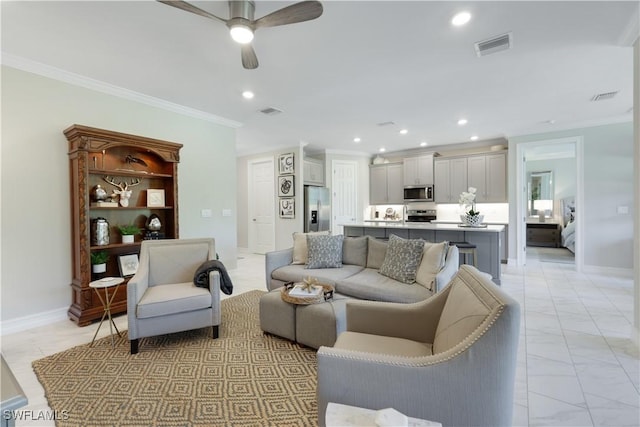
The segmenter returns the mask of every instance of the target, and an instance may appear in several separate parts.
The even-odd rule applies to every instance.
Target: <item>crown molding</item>
[[[234,128],[238,128],[244,125],[239,122],[184,106],[137,92],[101,81],[77,74],[15,55],[1,52],[1,63],[6,66],[92,90],[154,107],[217,124]]]

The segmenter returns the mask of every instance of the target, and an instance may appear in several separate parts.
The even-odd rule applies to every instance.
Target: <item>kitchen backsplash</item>
[[[433,202],[420,202],[406,205],[406,209],[436,209],[437,213],[437,221],[441,221],[460,222],[460,213],[464,212],[464,208],[457,204],[437,204]],[[508,203],[478,203],[475,208],[484,216],[484,222],[495,223],[508,223],[509,217],[509,207]],[[372,220],[376,219],[381,220],[393,218],[400,220],[404,219],[405,211],[405,205],[377,205],[375,206],[369,206],[364,213],[365,220]],[[376,212],[379,214],[376,218]]]

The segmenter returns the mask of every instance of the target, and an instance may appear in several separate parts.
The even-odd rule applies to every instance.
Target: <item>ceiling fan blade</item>
[[[243,67],[246,69],[254,69],[258,67],[258,60],[255,52],[251,44],[245,44],[241,46],[241,54]]]
[[[278,10],[255,21],[254,25],[256,29],[266,27],[270,27],[290,24],[312,20],[317,18],[323,14],[323,5],[318,1],[302,1],[283,8]]]
[[[157,0],[158,2],[181,9],[185,11],[189,12],[208,18],[221,21],[226,24],[227,20],[226,20],[201,9],[188,3],[184,1],[176,0]]]

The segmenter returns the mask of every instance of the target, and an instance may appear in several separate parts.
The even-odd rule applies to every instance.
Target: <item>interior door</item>
[[[332,163],[332,181],[331,185],[332,193],[332,218],[333,218],[331,230],[333,235],[342,234],[342,225],[355,223],[357,220],[357,162],[351,161],[342,161],[334,160]]]
[[[271,158],[249,162],[248,178],[249,188],[249,200],[248,205],[249,211],[248,238],[250,252],[262,254],[275,250],[275,195],[274,160]]]

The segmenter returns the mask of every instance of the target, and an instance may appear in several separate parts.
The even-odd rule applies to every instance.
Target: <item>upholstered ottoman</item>
[[[260,326],[263,331],[269,333],[286,338],[292,341],[296,341],[296,306],[288,303],[282,300],[280,287],[261,296],[259,308]]]
[[[321,346],[333,346],[339,333],[345,331],[346,327],[346,304],[351,298],[342,295],[336,294],[331,301],[308,305],[297,305],[296,312],[295,332],[297,342],[304,345],[317,349]]]

